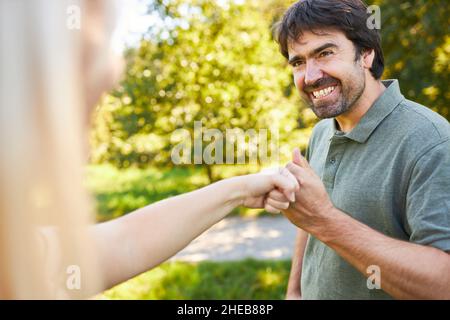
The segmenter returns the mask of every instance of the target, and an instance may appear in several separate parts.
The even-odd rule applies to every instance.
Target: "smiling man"
[[[379,31],[368,28],[366,22],[369,16],[365,4],[359,0],[303,0],[290,7],[279,24],[276,33],[281,51],[292,66],[295,84],[302,98],[321,120],[314,128],[305,159],[296,150],[293,162],[287,166],[300,182],[300,189],[296,195],[296,200],[284,213],[299,229],[286,298],[329,299],[450,298],[450,179],[450,126],[447,120],[425,107],[403,98],[397,80],[381,81],[384,65]],[[274,206],[287,199],[275,190],[270,193],[266,206]],[[381,288],[371,285],[367,278],[372,275],[369,279],[381,284]]]

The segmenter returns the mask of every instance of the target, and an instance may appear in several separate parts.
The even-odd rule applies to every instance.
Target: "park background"
[[[135,17],[145,25],[145,29],[133,34],[134,40],[124,43],[125,72],[120,84],[103,96],[93,115],[90,137],[90,160],[86,170],[86,185],[95,200],[98,221],[107,221],[159,200],[196,189],[223,178],[258,171],[268,166],[281,165],[287,162],[294,147],[306,148],[311,130],[317,120],[312,112],[301,103],[292,81],[291,71],[273,39],[271,30],[274,24],[293,1],[269,0],[264,1],[244,0],[137,0],[140,17]],[[387,1],[381,0],[367,3],[379,5],[381,10],[381,30],[386,69],[383,78],[398,78],[402,92],[407,98],[428,106],[450,120],[450,62],[449,6],[446,0]],[[244,259],[235,261],[171,261],[103,293],[100,297],[106,299],[283,299],[291,262],[284,259]],[[219,164],[175,165],[171,159],[172,148],[187,137],[172,135],[178,128],[193,132],[195,121],[201,121],[204,127],[220,129],[224,132],[227,128],[266,129],[275,126],[279,129],[279,163],[258,163],[242,165]],[[237,217],[263,217],[269,215],[261,210],[236,209],[231,215]]]

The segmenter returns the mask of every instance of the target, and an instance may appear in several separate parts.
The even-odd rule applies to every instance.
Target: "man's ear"
[[[371,68],[374,60],[375,54],[375,53],[374,49],[364,49],[362,53],[362,64],[364,68],[369,69]]]

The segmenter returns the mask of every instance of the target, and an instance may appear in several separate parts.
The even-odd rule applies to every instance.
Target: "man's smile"
[[[309,99],[312,103],[325,101],[328,100],[331,102],[331,98],[336,98],[339,92],[340,82],[336,79],[332,77],[325,77],[318,80],[312,85],[307,85],[303,88],[303,92],[307,95]]]
[[[312,92],[313,97],[316,99],[318,99],[323,98],[327,96],[332,92],[334,91],[336,87],[334,86],[330,86],[323,89],[319,89]]]
[[[340,85],[336,84],[332,85],[328,85],[324,87],[318,88],[313,90],[309,90],[309,92],[305,92],[307,95],[312,104],[317,107],[322,106],[324,106],[323,103],[329,104],[336,100],[341,92],[340,87]]]

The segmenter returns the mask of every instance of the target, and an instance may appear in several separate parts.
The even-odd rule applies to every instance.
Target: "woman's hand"
[[[288,171],[292,174],[301,186],[301,192],[296,192],[296,200],[290,207],[282,209],[284,214],[293,224],[311,234],[310,228],[324,225],[324,221],[328,218],[333,211],[334,206],[329,196],[323,183],[320,178],[314,171],[305,158],[301,154],[297,147],[293,153],[293,162],[288,163],[286,167]],[[276,190],[272,190],[267,196],[266,203],[273,206],[281,203],[285,203],[287,199],[285,194]]]
[[[263,208],[267,211],[273,213],[280,213],[280,210],[287,209],[290,201],[295,202],[295,193],[298,189],[299,185],[293,174],[289,172],[286,168],[280,168],[274,172],[264,172],[237,177],[235,178],[241,180],[239,184],[241,189],[241,204],[246,207],[251,208]],[[276,201],[267,202],[267,196],[272,190],[277,190],[280,194],[284,195],[284,201]]]

